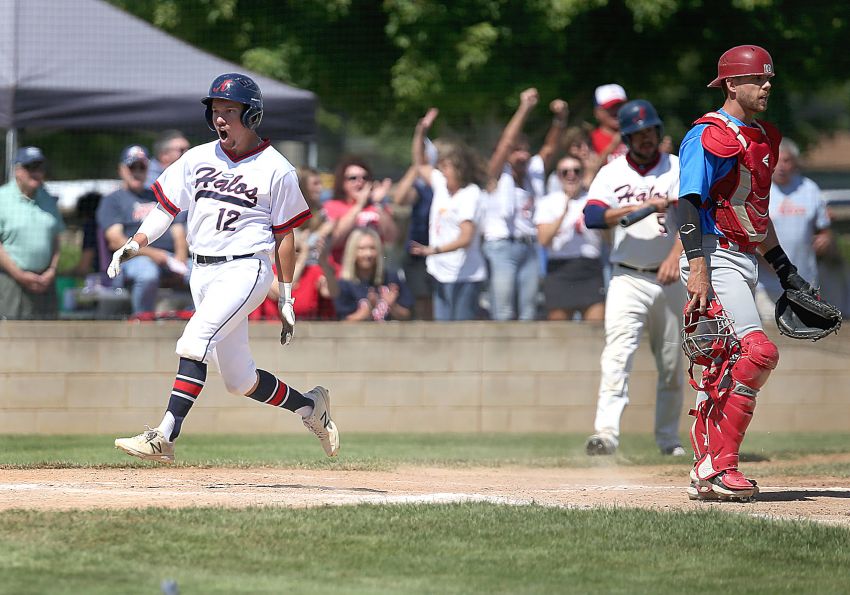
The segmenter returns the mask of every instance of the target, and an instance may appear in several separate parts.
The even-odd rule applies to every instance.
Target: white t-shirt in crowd
[[[617,208],[629,205],[640,205],[652,197],[666,197],[671,201],[666,213],[656,213],[626,228],[617,225],[614,229],[610,261],[641,268],[653,268],[659,266],[669,254],[677,235],[678,225],[674,217],[678,200],[679,168],[678,157],[661,152],[657,164],[643,174],[631,164],[626,155],[621,155],[601,168],[594,179],[588,192],[588,205],[596,204],[608,208]]]
[[[426,266],[428,273],[441,283],[469,282],[481,281],[486,278],[485,260],[481,251],[479,227],[481,216],[482,192],[477,185],[471,184],[450,195],[444,175],[434,167],[429,182],[433,191],[433,198],[429,218],[429,240],[431,246],[443,246],[459,238],[462,222],[471,221],[476,227],[471,244],[466,247],[454,251],[431,255],[426,258]]]
[[[254,150],[239,157],[228,154],[218,140],[191,148],[162,173],[152,187],[160,206],[172,215],[187,210],[187,240],[191,253],[207,256],[231,256],[271,251],[274,247],[273,233],[282,233],[297,227],[310,218],[310,212],[299,188],[297,174],[291,163],[266,141]]]
[[[569,201],[563,191],[558,191],[545,196],[538,201],[534,219],[536,225],[553,223],[557,221],[566,208],[567,212],[550,245],[546,248],[547,256],[550,260],[581,258],[599,259],[601,255],[602,236],[600,230],[588,229],[585,225],[583,211],[584,207],[587,202],[587,194],[582,194]]]
[[[544,163],[541,155],[534,155],[528,162],[526,175],[521,186],[517,186],[509,164],[505,164],[495,190],[488,200],[483,232],[485,240],[497,240],[511,238],[536,237],[536,230],[533,219],[536,199],[545,195],[545,178]]]

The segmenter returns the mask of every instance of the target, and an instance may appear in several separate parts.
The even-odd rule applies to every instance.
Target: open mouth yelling
[[[220,140],[225,141],[227,140],[228,136],[228,132],[224,129],[219,128],[217,130]]]

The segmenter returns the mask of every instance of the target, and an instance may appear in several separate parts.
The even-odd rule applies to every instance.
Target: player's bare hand
[[[555,116],[563,119],[567,118],[569,112],[568,103],[561,99],[556,99],[551,102],[549,106],[550,110]]]
[[[661,264],[657,273],[657,281],[663,285],[669,285],[679,280],[680,274],[679,260],[678,256],[666,258]]]
[[[646,201],[645,204],[647,206],[651,205],[655,207],[657,212],[661,213],[665,212],[669,204],[668,198],[664,197],[654,196]]]
[[[294,303],[296,298],[286,299],[282,295],[278,301],[279,312],[282,323],[282,330],[280,339],[281,345],[285,346],[289,344],[294,336],[295,322]]]
[[[689,298],[685,311],[687,313],[698,311],[705,314],[709,303],[712,291],[708,271],[706,267],[704,258],[694,258],[689,263],[690,269],[690,273],[687,284],[687,291]]]
[[[439,113],[438,108],[431,107],[426,113],[424,117],[420,119],[419,124],[425,130],[429,130]]]
[[[107,274],[109,277],[114,279],[120,272],[120,266],[123,262],[136,255],[140,248],[138,243],[132,239],[129,239],[123,246],[114,252],[111,262],[107,269]]]
[[[539,94],[536,88],[530,88],[521,92],[520,97],[520,107],[530,109],[536,106],[539,100]]]

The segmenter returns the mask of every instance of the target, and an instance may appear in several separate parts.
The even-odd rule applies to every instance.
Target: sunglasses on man
[[[581,173],[581,168],[565,168],[559,170],[558,173],[561,177],[566,177],[567,174],[572,173],[577,174]]]

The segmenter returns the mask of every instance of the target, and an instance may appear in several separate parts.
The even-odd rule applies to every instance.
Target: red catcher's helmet
[[[734,47],[724,53],[718,61],[718,76],[706,86],[711,87],[721,87],[723,79],[732,77],[754,75],[767,75],[772,78],[774,75],[772,58],[766,50],[758,46],[752,45],[744,45]]]

